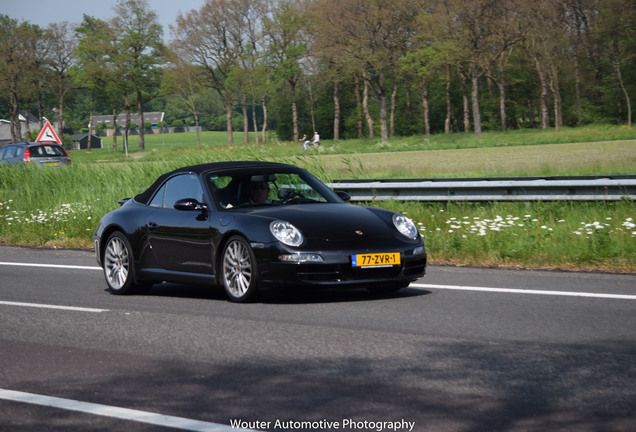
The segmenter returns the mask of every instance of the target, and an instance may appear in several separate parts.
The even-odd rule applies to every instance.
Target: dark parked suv
[[[6,164],[8,163],[16,165],[29,164],[35,164],[38,166],[61,166],[70,164],[71,160],[68,154],[62,146],[54,143],[22,142],[12,143],[0,148],[0,164]]]

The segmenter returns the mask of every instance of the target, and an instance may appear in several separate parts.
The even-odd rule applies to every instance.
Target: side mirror
[[[351,195],[344,191],[335,191],[335,192],[343,201],[348,202],[351,200]]]
[[[201,203],[197,200],[193,198],[186,198],[178,200],[174,205],[174,208],[178,210],[187,211],[200,211],[207,212],[208,208],[206,204]]]

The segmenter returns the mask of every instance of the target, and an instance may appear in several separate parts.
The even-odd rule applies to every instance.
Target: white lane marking
[[[412,284],[408,286],[413,288],[432,289],[459,290],[470,291],[491,292],[520,294],[543,295],[562,296],[585,297],[596,298],[615,299],[636,300],[636,295],[613,294],[582,292],[555,291],[543,290],[516,289],[506,288],[479,287],[469,286],[443,285],[427,284]]]
[[[0,301],[0,305],[27,307],[50,309],[54,309],[74,311],[91,312],[101,313],[109,311],[106,309],[102,309],[79,307],[59,305],[42,304],[18,302]],[[90,266],[62,265],[52,264],[25,263],[5,262],[0,262],[0,265],[10,266],[27,267],[55,268],[66,269],[95,270],[102,270],[102,267]]]
[[[53,268],[68,269],[91,270],[102,270],[102,268],[97,266],[88,266],[66,265],[50,264],[28,263],[4,262],[0,262],[0,265],[8,266],[29,267]]]
[[[103,309],[82,307],[59,305],[44,304],[32,303],[18,302],[4,301],[0,301],[0,305],[10,306],[27,307],[47,309],[53,309],[73,311],[90,312],[99,313],[104,312],[108,312],[108,309]]]
[[[237,432],[250,430],[235,428],[227,425],[159,414],[155,413],[111,406],[55,397],[41,395],[4,389],[0,389],[0,399],[56,408],[131,421],[174,428],[183,430],[199,432],[224,432],[233,431]]]

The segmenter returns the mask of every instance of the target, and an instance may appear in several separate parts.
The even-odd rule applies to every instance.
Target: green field
[[[400,138],[383,144],[369,139],[322,143],[321,150],[303,151],[298,143],[280,142],[271,137],[266,144],[242,144],[242,134],[235,134],[235,144],[228,148],[225,133],[205,132],[201,134],[201,149],[197,149],[194,133],[146,136],[146,150],[138,152],[136,137],[131,137],[128,157],[124,155],[120,136],[117,151],[112,151],[112,138],[104,138],[104,149],[71,151],[72,168],[50,169],[0,167],[0,242],[7,244],[67,248],[91,248],[93,230],[102,215],[118,206],[117,200],[142,192],[163,172],[186,165],[223,160],[274,160],[300,165],[324,180],[363,178],[471,177],[636,174],[636,140],[632,129],[598,125],[596,127],[537,132],[486,133],[479,139],[464,134]],[[510,203],[412,203],[386,202],[373,204],[404,212],[417,223],[425,239],[431,262],[463,265],[578,269],[623,272],[636,272],[636,203],[629,201],[583,203],[544,202]]]

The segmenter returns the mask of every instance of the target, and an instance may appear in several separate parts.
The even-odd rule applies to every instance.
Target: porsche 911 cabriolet
[[[349,196],[343,192],[335,192],[305,170],[291,165],[266,162],[219,162],[186,167],[161,175],[144,193],[120,201],[121,206],[102,217],[94,236],[96,257],[111,292],[117,294],[135,293],[161,282],[216,285],[224,288],[230,301],[246,302],[255,300],[261,290],[276,287],[299,289],[306,287],[363,287],[371,291],[392,292],[405,287],[425,273],[427,256],[423,241],[414,223],[406,216],[383,209],[347,203]]]

